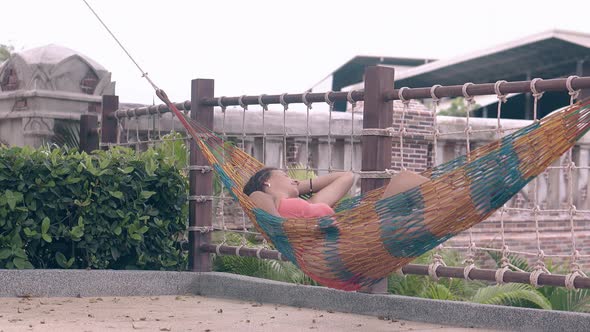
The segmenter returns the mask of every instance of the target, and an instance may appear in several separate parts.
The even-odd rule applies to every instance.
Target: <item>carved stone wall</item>
[[[55,124],[61,122],[77,122],[83,113],[100,111],[101,95],[115,93],[115,83],[111,81],[111,73],[95,61],[73,50],[57,45],[48,45],[12,54],[10,58],[0,66],[0,140],[7,144],[19,146],[28,145],[37,147],[46,142],[51,142],[55,135]]]

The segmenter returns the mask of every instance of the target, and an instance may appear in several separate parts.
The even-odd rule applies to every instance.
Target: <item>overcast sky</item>
[[[244,1],[214,0],[204,1],[159,0],[87,0],[101,16],[153,80],[175,100],[190,100],[190,80],[194,78],[215,78],[216,95],[269,94],[301,92],[317,83],[355,55],[374,55],[429,58],[447,58],[487,48],[554,28],[590,33],[590,24],[587,17],[590,12],[590,0],[486,1],[427,1],[421,0],[391,1],[310,1],[306,0]],[[100,63],[112,73],[117,85],[117,93],[124,102],[151,103],[154,94],[151,88],[141,77],[137,69],[99,23],[81,0],[19,0],[2,2],[2,12],[0,42],[14,45],[19,50],[55,43],[79,51]]]

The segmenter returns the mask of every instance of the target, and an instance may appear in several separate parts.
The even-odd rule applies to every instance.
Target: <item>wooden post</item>
[[[117,120],[111,116],[114,112],[118,110],[119,106],[119,97],[111,95],[104,95],[102,98],[102,108],[101,131],[101,143],[117,143]],[[107,149],[106,145],[103,149]]]
[[[82,114],[80,120],[80,131],[79,135],[80,145],[80,151],[83,151],[89,153],[99,148],[98,125],[98,118],[97,114]]]
[[[363,128],[387,128],[392,126],[393,118],[393,101],[386,101],[385,97],[387,92],[391,92],[394,88],[394,69],[387,67],[379,67],[373,66],[366,68],[365,73]],[[391,167],[392,157],[392,138],[383,136],[362,136],[362,171],[382,171]],[[361,192],[363,193],[383,186],[387,184],[390,179],[367,179],[361,179]],[[367,290],[372,293],[387,293],[387,279],[386,279]]]
[[[195,166],[209,166],[208,161],[198,148],[194,140],[191,140],[190,147],[190,165],[192,168],[189,172],[189,194],[193,197],[189,202],[189,270],[197,272],[207,272],[211,271],[211,258],[209,253],[201,250],[201,246],[210,243],[211,239],[210,233],[204,230],[212,225],[212,201],[205,197],[210,197],[213,193],[213,175],[211,171],[205,172],[195,169]],[[214,115],[212,106],[204,106],[199,102],[204,98],[214,97],[214,80],[208,79],[197,79],[192,81],[191,90],[191,119],[195,120],[209,129],[213,128]],[[194,200],[200,196],[205,199]]]

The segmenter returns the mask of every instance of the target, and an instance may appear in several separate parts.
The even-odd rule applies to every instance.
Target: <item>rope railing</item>
[[[244,257],[256,257],[260,259],[270,259],[284,261],[289,261],[277,251],[260,248],[249,248],[241,246],[232,246],[222,245],[206,244],[201,246],[201,250],[214,254]],[[547,274],[539,275],[538,282],[538,286],[557,286],[566,287],[567,275]],[[473,268],[469,272],[468,277],[472,280],[478,280],[496,282],[497,270]],[[436,268],[435,272],[438,277],[457,278],[465,278],[465,269],[461,267],[449,267],[440,265]],[[506,271],[503,275],[503,282],[529,283],[532,272]],[[415,275],[428,276],[433,272],[429,272],[429,265],[413,264],[409,264],[401,268],[401,272],[405,275]],[[590,288],[590,278],[580,276],[575,278],[573,283],[576,289],[586,288]]]
[[[279,105],[299,103],[326,103],[326,93],[332,102],[337,101],[352,101],[356,102],[364,100],[364,93],[361,89],[350,92],[341,92],[333,91],[318,93],[285,94],[277,95],[260,95],[205,98],[200,101],[203,106],[248,106],[252,105],[267,106],[273,104]],[[464,85],[440,86],[435,87],[423,87],[394,89],[385,96],[385,100],[401,100],[399,90],[403,89],[403,99],[432,99],[434,94],[438,98],[464,97]],[[503,95],[513,93],[533,93],[531,86],[532,81],[518,81],[510,82],[502,81],[499,87],[496,83],[468,84],[465,92],[472,96],[493,95],[499,92]],[[123,118],[171,112],[165,104],[118,110],[112,117]],[[536,79],[534,86],[538,92],[561,91],[568,91],[567,77],[543,80]],[[585,89],[590,89],[590,77],[576,77],[571,80],[571,88],[576,90]],[[174,104],[181,110],[189,111],[191,102],[187,101]]]

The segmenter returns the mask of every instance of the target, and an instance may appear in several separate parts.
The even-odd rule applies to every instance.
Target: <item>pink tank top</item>
[[[320,217],[332,215],[336,212],[328,205],[323,203],[310,203],[307,201],[300,198],[285,198],[280,201],[278,208],[278,212],[282,217],[289,218],[307,218]]]

